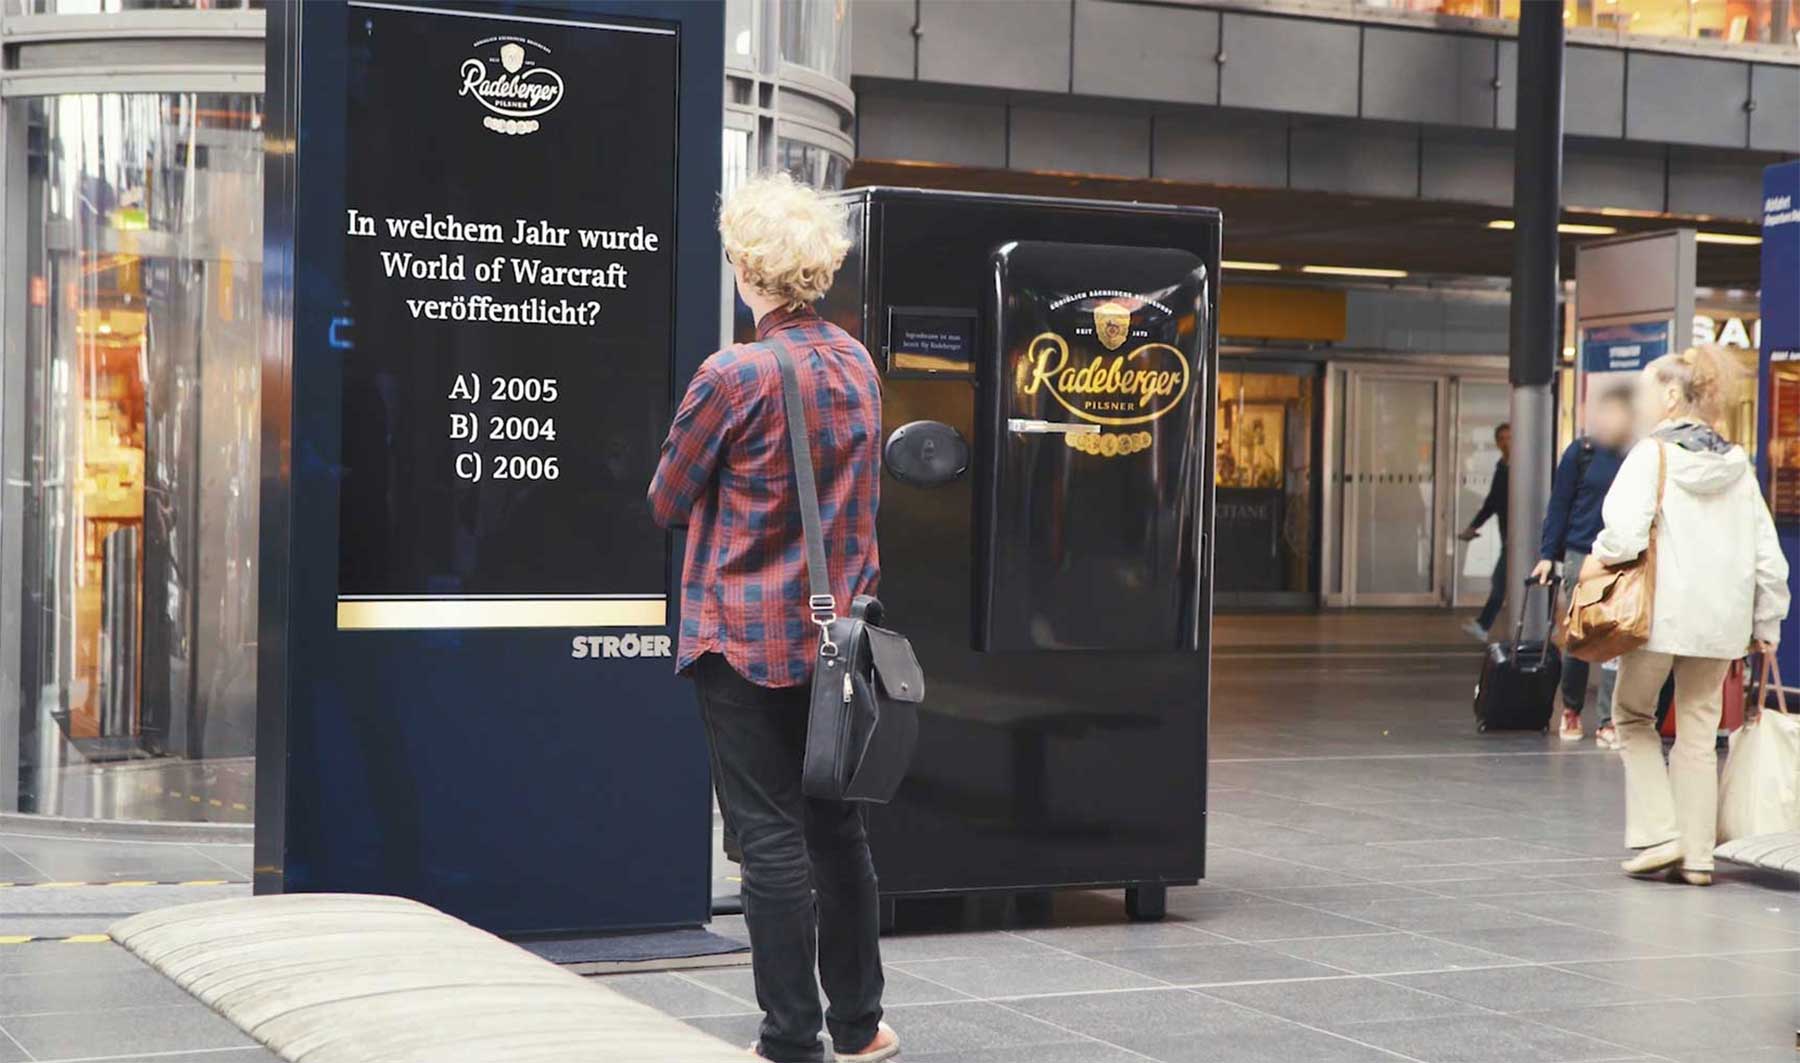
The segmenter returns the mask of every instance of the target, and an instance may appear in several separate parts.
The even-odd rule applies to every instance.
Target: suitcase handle
[[[1523,645],[1523,631],[1531,589],[1535,587],[1542,587],[1546,593],[1546,606],[1548,626],[1543,644],[1546,651],[1549,647],[1551,635],[1556,627],[1556,583],[1541,583],[1528,577],[1524,581],[1525,600],[1521,603],[1512,641],[1513,648],[1516,653]]]

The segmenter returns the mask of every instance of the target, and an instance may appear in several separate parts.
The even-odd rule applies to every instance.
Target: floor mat
[[[749,944],[698,928],[623,934],[545,937],[519,940],[516,944],[542,958],[580,974],[598,974],[618,972],[743,965],[749,962]]]

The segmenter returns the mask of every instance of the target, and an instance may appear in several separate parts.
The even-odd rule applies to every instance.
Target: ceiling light
[[[1283,268],[1278,263],[1234,260],[1222,260],[1220,264],[1223,269],[1243,271],[1278,271]]]
[[[1558,233],[1569,235],[1611,235],[1618,232],[1617,227],[1583,223],[1558,223]],[[1495,219],[1486,224],[1489,229],[1510,231],[1516,229],[1516,223],[1511,219]]]
[[[1368,277],[1397,278],[1409,276],[1407,271],[1394,269],[1327,265],[1306,265],[1301,267],[1301,271],[1305,273]]]
[[[1747,246],[1762,244],[1761,236],[1713,232],[1701,231],[1696,233],[1695,238],[1698,243]]]

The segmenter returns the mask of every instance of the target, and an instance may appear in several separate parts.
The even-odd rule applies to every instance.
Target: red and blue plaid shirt
[[[687,526],[676,670],[685,670],[704,653],[720,652],[741,676],[764,687],[796,686],[809,682],[819,631],[809,620],[804,538],[786,429],[781,376],[772,348],[779,343],[795,363],[810,431],[829,581],[841,614],[856,594],[874,594],[879,572],[875,522],[879,491],[881,403],[879,378],[866,348],[840,328],[805,308],[771,311],[758,323],[756,343],[733,345],[710,356],[694,375],[670,429],[647,497],[661,527]]]

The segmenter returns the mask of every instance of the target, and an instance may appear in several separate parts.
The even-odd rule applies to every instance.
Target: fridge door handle
[[[1009,418],[1007,424],[1010,431],[1021,434],[1098,434],[1101,427],[1097,424],[1087,424],[1063,422],[1053,422],[1045,420],[1020,418]]]

